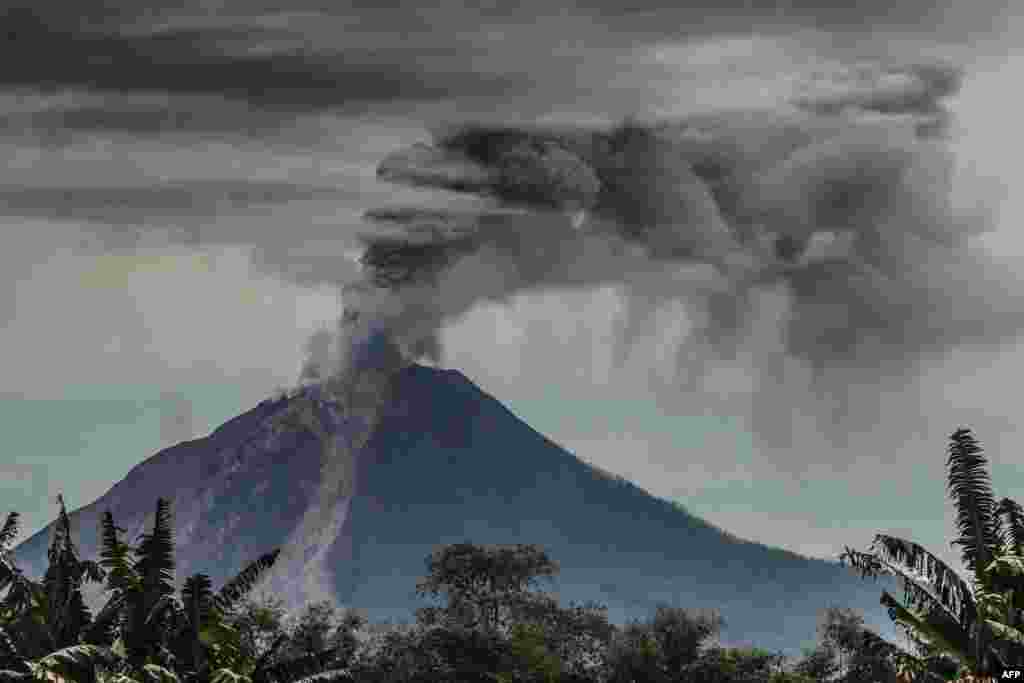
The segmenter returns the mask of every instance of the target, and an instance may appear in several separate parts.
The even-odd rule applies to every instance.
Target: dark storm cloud
[[[288,202],[327,198],[341,201],[353,199],[352,193],[339,188],[320,188],[282,182],[243,180],[208,180],[186,181],[180,180],[133,187],[0,187],[0,215],[19,217],[39,217],[60,220],[90,221],[112,225],[144,225],[155,220],[170,219],[202,221],[220,213],[242,212],[263,206],[284,204]]]
[[[239,102],[218,97],[213,101],[198,102],[189,98],[164,97],[135,102],[112,98],[88,103],[70,102],[24,111],[0,111],[0,131],[10,136],[23,137],[31,134],[40,145],[63,144],[75,133],[105,133],[114,131],[141,136],[152,136],[171,132],[194,134],[215,134],[220,139],[236,136],[264,137],[278,130],[295,113],[253,108]]]
[[[988,30],[992,28],[998,8],[998,3],[967,5],[958,8],[931,0],[910,0],[894,3],[883,0],[862,0],[857,2],[810,0],[776,0],[768,2],[753,2],[746,0],[699,1],[680,3],[657,0],[624,5],[606,0],[575,0],[576,11],[616,24],[620,31],[652,37],[677,37],[754,30],[769,32],[781,28],[789,29],[802,27],[845,34],[860,34],[873,29],[911,29],[946,35]]]
[[[667,124],[643,122],[611,129],[470,126],[438,133],[435,141],[448,161],[405,159],[408,181],[486,195],[493,209],[513,205],[535,212],[488,211],[468,228],[451,229],[451,217],[413,212],[370,215],[389,235],[363,237],[365,280],[348,292],[349,306],[416,330],[405,340],[415,347],[436,348],[438,326],[483,302],[545,287],[620,285],[635,302],[627,317],[639,328],[667,303],[685,302],[695,321],[694,338],[713,353],[728,357],[747,335],[758,290],[785,289],[790,307],[783,322],[786,352],[818,369],[841,362],[873,367],[892,349],[947,348],[978,322],[960,323],[965,290],[950,279],[980,266],[994,279],[994,296],[1008,281],[960,241],[980,229],[952,218],[938,185],[944,159],[933,148],[946,121],[942,101],[959,87],[959,72],[941,65],[847,66],[821,61],[826,80],[797,95],[789,107],[706,114]],[[148,3],[88,2],[71,14],[57,2],[46,0],[6,12],[0,59],[19,68],[0,70],[0,87],[30,91],[71,89],[111,101],[74,102],[7,119],[7,130],[160,133],[251,129],[256,136],[305,114],[397,101],[407,118],[425,102],[447,100],[462,114],[474,98],[487,99],[496,118],[530,119],[528,103],[573,102],[597,89],[646,118],[656,95],[685,111],[697,108],[701,78],[724,66],[708,55],[653,57],[648,53],[696,36],[713,48],[716,34],[751,35],[728,48],[769,49],[773,57],[761,73],[751,57],[744,66],[758,79],[770,71],[814,67],[815,49],[802,50],[800,28],[829,30],[828,43],[852,52],[867,25],[881,33],[914,23],[923,31],[971,28],[934,3],[815,3],[799,0],[767,5],[731,0],[706,6],[649,2],[628,9],[602,1],[467,9],[464,3],[396,4],[294,2],[285,13],[256,1],[224,0],[212,11],[198,5],[167,9]],[[114,225],[163,219],[192,221],[266,201],[247,194],[236,204],[217,189],[200,182],[189,189],[124,190],[108,194],[25,192],[0,196],[11,214],[85,219]],[[296,277],[290,232],[267,238],[275,247],[260,258],[294,280],[343,284],[350,274],[343,265]],[[1004,297],[997,306],[1008,315],[982,328],[1016,330],[1014,304]],[[287,187],[271,197],[271,204],[313,197]],[[220,100],[192,113],[184,102],[192,96]],[[126,102],[152,92],[167,96],[167,104]],[[845,251],[814,256],[814,244],[830,241]],[[325,264],[341,251],[313,247]],[[359,200],[338,194],[349,214]],[[974,11],[979,26],[993,13]],[[389,171],[384,163],[380,177],[403,180]],[[679,269],[698,269],[681,281]]]
[[[541,89],[585,89],[572,77],[602,50],[625,50],[641,40],[755,31],[765,33],[802,27],[843,32],[861,28],[874,18],[889,28],[913,22],[918,29],[942,23],[949,12],[933,3],[857,3],[853,6],[792,1],[754,5],[736,0],[707,7],[651,2],[625,9],[609,3],[532,3],[478,8],[447,2],[425,6],[349,3],[327,4],[305,0],[290,3],[287,11],[252,1],[226,0],[214,12],[197,3],[177,6],[84,0],[70,13],[58,2],[20,3],[5,9],[0,34],[0,61],[17,67],[0,69],[0,86],[48,90],[70,88],[106,91],[214,94],[279,109],[278,114],[386,101],[427,101],[464,96],[523,96]],[[178,110],[163,118],[142,112],[112,116],[109,122],[84,112],[69,112],[67,124],[137,128],[202,125]],[[968,15],[980,22],[992,13],[980,11]],[[958,15],[954,25],[962,29],[969,25]]]
[[[0,86],[36,89],[84,88],[123,93],[137,91],[188,94],[213,94],[292,111],[343,106],[368,101],[429,100],[461,94],[494,95],[524,90],[530,82],[526,76],[479,72],[453,45],[402,45],[397,34],[378,33],[387,44],[350,47],[342,30],[333,46],[307,46],[301,33],[282,28],[272,30],[226,27],[167,28],[147,33],[128,33],[123,30],[84,31],[56,13],[47,14],[25,6],[7,10],[0,40],[0,60],[19,67],[0,70]],[[102,122],[81,113],[79,121],[94,126]],[[143,117],[122,118],[121,122],[137,126]],[[265,54],[260,51],[267,43],[272,47]],[[117,127],[117,116],[109,124]]]

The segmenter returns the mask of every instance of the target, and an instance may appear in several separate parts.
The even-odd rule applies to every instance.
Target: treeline
[[[464,543],[440,547],[429,556],[417,592],[426,602],[405,625],[368,624],[361,615],[324,603],[311,604],[291,619],[274,597],[250,597],[253,587],[278,558],[277,550],[257,558],[216,592],[206,574],[187,576],[179,592],[174,589],[174,543],[169,502],[159,498],[152,528],[135,547],[125,542],[109,511],[102,518],[100,559],[81,560],[72,541],[70,522],[62,498],[43,578],[26,578],[13,562],[11,548],[18,531],[18,513],[10,513],[0,533],[0,683],[63,679],[73,683],[328,683],[333,681],[511,683],[886,683],[947,680],[966,675],[999,676],[1003,670],[1024,664],[1024,512],[1013,500],[994,500],[984,456],[969,429],[952,434],[947,462],[949,493],[957,509],[957,537],[971,584],[916,543],[880,534],[866,553],[847,549],[842,558],[865,577],[887,574],[901,578],[906,590],[902,602],[884,591],[880,601],[910,638],[914,652],[902,649],[871,632],[852,609],[824,608],[816,646],[795,659],[757,648],[721,647],[718,638],[724,622],[720,615],[661,605],[648,618],[620,626],[608,623],[606,607],[594,603],[561,605],[541,584],[558,572],[558,564],[535,545],[493,546]],[[107,601],[95,614],[85,605],[82,590],[87,582],[102,583]]]

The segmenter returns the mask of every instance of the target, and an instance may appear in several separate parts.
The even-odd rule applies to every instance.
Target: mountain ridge
[[[685,507],[653,496],[632,482],[586,463],[532,428],[459,372],[412,365],[395,374],[393,398],[383,408],[378,426],[363,448],[348,455],[354,494],[325,501],[323,529],[318,527],[303,552],[294,552],[268,587],[280,591],[290,606],[311,599],[330,599],[367,610],[371,618],[407,619],[421,603],[414,594],[415,580],[425,573],[424,558],[437,544],[470,541],[478,543],[537,543],[563,566],[554,588],[563,602],[593,600],[608,605],[610,619],[619,623],[648,614],[658,602],[721,610],[727,621],[722,638],[794,652],[813,639],[819,610],[832,603],[864,608],[869,623],[885,633],[889,621],[877,604],[881,586],[863,582],[838,564],[739,538],[689,513]],[[332,434],[346,436],[348,420],[312,386],[288,396],[268,399],[202,437],[166,448],[137,465],[98,500],[70,513],[77,545],[85,558],[97,553],[99,516],[107,508],[132,541],[151,521],[157,495],[170,497],[174,514],[179,580],[196,571],[208,573],[216,586],[232,576],[247,562],[293,537],[324,485],[323,447],[309,431],[279,429],[274,420],[298,400],[309,399]],[[16,559],[27,574],[40,576],[45,567],[49,525],[15,548]]]

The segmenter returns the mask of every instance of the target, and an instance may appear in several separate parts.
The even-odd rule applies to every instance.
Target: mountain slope
[[[478,543],[538,543],[561,564],[554,586],[563,601],[592,599],[608,605],[612,621],[646,616],[658,602],[719,609],[727,620],[722,639],[793,651],[814,637],[819,610],[832,603],[865,609],[870,624],[892,633],[878,599],[882,587],[861,581],[835,564],[740,540],[625,481],[594,469],[540,435],[459,373],[413,365],[399,372],[375,434],[345,468],[354,478],[354,496],[330,501],[331,524],[299,553],[284,562],[270,585],[292,605],[333,594],[343,603],[366,608],[372,618],[409,618],[411,609],[422,604],[413,593],[416,579],[425,573],[424,558],[438,544],[468,540]],[[133,538],[150,523],[157,495],[173,498],[179,578],[204,570],[218,586],[251,559],[293,537],[321,482],[321,448],[314,435],[301,430],[280,432],[271,425],[298,397],[266,402],[221,426],[207,437],[169,448],[143,462],[96,502],[70,514],[83,556],[96,553],[98,518],[108,507]],[[40,575],[44,568],[49,527],[17,546],[16,557],[28,574]],[[324,402],[315,403],[329,431],[343,436],[349,424]]]

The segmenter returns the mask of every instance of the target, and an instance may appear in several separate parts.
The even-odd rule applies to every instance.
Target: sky
[[[903,2],[905,17],[881,1],[840,8],[796,0],[753,14],[746,3],[715,3],[715,10],[681,10],[650,3],[631,13],[596,3],[467,11],[450,2],[420,13],[379,4],[327,8],[313,0],[289,3],[287,12],[253,0],[196,1],[175,7],[88,1],[72,19],[53,1],[16,12],[0,56],[24,69],[0,75],[0,153],[8,162],[0,173],[0,426],[7,439],[0,460],[2,508],[22,513],[24,538],[54,519],[57,492],[73,507],[87,505],[158,449],[208,431],[297,379],[311,334],[335,323],[345,302],[341,286],[360,278],[354,261],[364,210],[395,202],[432,201],[428,192],[380,183],[374,168],[391,151],[422,140],[434,122],[499,115],[546,121],[614,121],[632,114],[672,117],[721,108],[771,107],[817,70],[869,54],[901,59],[940,57],[964,65],[964,84],[948,105],[955,117],[955,201],[990,214],[993,231],[976,240],[1002,265],[1024,265],[1018,218],[1024,208],[1014,149],[1024,104],[1015,87],[1024,75],[1019,25],[991,2],[948,10],[932,3]],[[659,355],[692,324],[684,310],[666,304],[622,358],[612,342],[626,313],[623,292],[610,286],[536,289],[475,306],[443,327],[441,365],[458,369],[536,429],[583,459],[622,476],[739,536],[813,556],[834,558],[847,545],[864,547],[877,531],[911,537],[951,561],[952,508],[945,495],[945,450],[949,434],[962,424],[975,430],[990,459],[996,495],[1019,498],[1024,480],[1014,422],[1024,356],[1015,340],[930,355],[921,373],[882,384],[849,376],[851,400],[876,411],[872,424],[857,424],[844,445],[828,442],[814,417],[756,391],[756,356],[714,364],[697,392],[676,387]],[[791,444],[766,444],[752,422],[767,405],[792,426]]]

